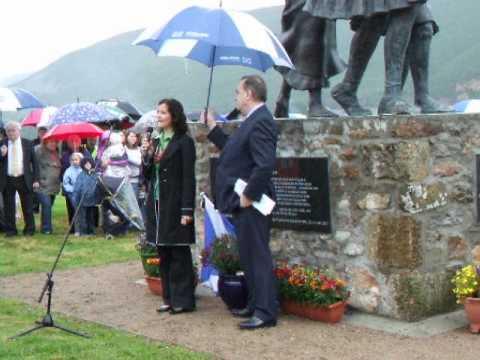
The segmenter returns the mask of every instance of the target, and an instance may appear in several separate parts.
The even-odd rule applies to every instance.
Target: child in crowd
[[[124,145],[125,137],[123,133],[116,132],[112,132],[109,137],[109,146],[106,148],[101,157],[101,163],[104,170],[102,178],[105,183],[113,194],[124,179],[129,179],[130,171],[126,146]],[[129,223],[127,219],[111,205],[106,198],[102,203],[102,207],[103,229],[107,239],[112,239],[116,236],[125,234],[128,229]],[[126,186],[130,186],[129,182]]]
[[[103,175],[107,177],[120,178],[124,178],[130,176],[130,171],[128,161],[128,157],[124,143],[125,136],[121,133],[114,132],[110,134],[109,143],[110,143],[103,153],[101,158],[104,171]]]
[[[64,194],[75,208],[73,194],[76,181],[81,172],[82,172],[81,163],[83,156],[80,152],[74,152],[70,157],[70,166],[66,170],[63,176],[63,188]],[[78,236],[79,234],[79,229],[78,216],[77,220],[74,225],[75,235]]]
[[[81,162],[82,171],[78,176],[74,186],[73,195],[73,202],[77,208],[78,207],[83,196],[83,200],[79,209],[78,220],[79,229],[77,230],[80,236],[94,235],[95,221],[95,210],[97,203],[97,187],[94,169],[94,163],[92,159],[88,158],[84,158]]]

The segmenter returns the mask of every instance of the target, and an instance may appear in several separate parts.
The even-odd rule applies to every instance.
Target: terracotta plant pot
[[[473,333],[479,333],[480,331],[480,298],[476,298],[468,297],[465,301],[464,306],[466,314],[470,324],[470,331]]]
[[[284,313],[289,314],[290,314],[302,317],[306,317],[306,309],[304,305],[295,301],[289,300],[284,300],[281,302],[281,306]]]
[[[312,320],[321,321],[329,323],[336,323],[340,321],[343,317],[345,310],[346,306],[346,302],[338,302],[327,307],[306,306],[306,317]]]
[[[325,322],[330,323],[336,323],[340,321],[343,317],[346,307],[346,302],[338,302],[329,306],[322,307],[299,303],[294,301],[288,300],[282,300],[282,308],[285,313],[307,318],[312,320]]]
[[[147,283],[149,289],[151,293],[155,295],[162,296],[163,292],[163,290],[161,278],[157,277],[152,277],[145,275],[145,279]]]

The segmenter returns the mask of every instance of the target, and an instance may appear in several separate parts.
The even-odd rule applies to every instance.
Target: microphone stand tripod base
[[[50,273],[48,274],[47,285],[47,299],[48,297],[47,306],[47,312],[41,321],[36,321],[37,326],[9,338],[9,340],[14,340],[18,338],[29,334],[37,330],[45,328],[55,328],[68,333],[74,335],[86,338],[90,338],[88,335],[66,328],[55,323],[51,314],[51,300],[54,282],[51,279]]]

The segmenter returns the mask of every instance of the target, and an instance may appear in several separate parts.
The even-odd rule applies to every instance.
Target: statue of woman
[[[329,117],[338,116],[324,107],[322,101],[322,88],[329,87],[329,78],[344,70],[345,64],[339,57],[336,46],[336,26],[335,21],[313,16],[303,10],[307,0],[287,0],[282,15],[282,34],[281,41],[295,66],[295,69],[290,70],[282,68],[276,68],[282,73],[284,80],[276,104],[275,117],[288,117],[291,89],[309,90],[309,103],[308,114],[312,117]]]

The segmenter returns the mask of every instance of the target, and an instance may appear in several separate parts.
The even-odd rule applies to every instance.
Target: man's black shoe
[[[165,305],[161,305],[156,311],[159,313],[161,313],[165,312],[170,311],[171,308],[170,305],[164,304]]]
[[[29,237],[34,236],[34,232],[30,231],[27,231],[23,233],[25,237],[26,236],[31,236]]]
[[[179,307],[177,308],[172,308],[169,310],[171,315],[175,315],[183,313],[193,312],[194,310],[195,309],[191,309]]]
[[[277,324],[276,320],[273,320],[265,321],[255,316],[252,316],[251,318],[247,320],[242,322],[239,324],[239,328],[243,330],[253,330],[261,328],[269,327],[273,327]]]
[[[5,232],[5,237],[14,237],[18,235],[16,232],[7,232],[6,234]]]
[[[236,317],[250,318],[253,314],[253,313],[254,312],[247,308],[242,308],[244,309],[231,309],[231,314]]]

